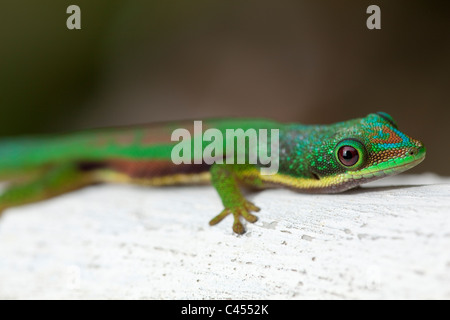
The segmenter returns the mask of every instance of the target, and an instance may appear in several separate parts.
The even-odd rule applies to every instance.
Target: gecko
[[[229,215],[233,216],[232,230],[239,235],[245,232],[243,221],[255,222],[260,208],[245,198],[241,188],[245,186],[258,189],[284,187],[306,193],[339,193],[377,179],[400,173],[415,166],[425,159],[426,147],[418,140],[412,138],[400,131],[394,119],[386,112],[376,112],[361,118],[324,125],[308,125],[293,123],[283,123],[262,119],[210,119],[205,121],[202,130],[213,128],[224,134],[229,129],[241,129],[244,133],[249,129],[277,129],[279,136],[277,147],[278,155],[277,163],[278,169],[275,174],[262,175],[260,170],[264,165],[260,163],[231,163],[198,161],[176,164],[171,160],[173,148],[177,142],[172,140],[172,134],[176,128],[187,128],[192,133],[192,122],[182,121],[135,126],[93,129],[62,134],[16,137],[0,139],[0,180],[7,182],[7,186],[0,196],[0,213],[6,209],[47,199],[90,185],[101,183],[128,183],[153,186],[211,183],[218,193],[225,208],[210,221],[209,225],[215,225]],[[249,144],[245,152],[255,151]],[[217,158],[224,157],[224,153],[217,152]]]

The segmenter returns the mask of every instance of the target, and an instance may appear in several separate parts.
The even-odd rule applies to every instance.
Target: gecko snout
[[[411,148],[408,150],[408,154],[411,156],[413,156],[417,154],[418,154],[418,148],[413,148],[415,147]]]
[[[421,158],[425,156],[425,147],[420,141],[416,141],[415,144],[416,146],[408,149],[407,154],[416,158]]]

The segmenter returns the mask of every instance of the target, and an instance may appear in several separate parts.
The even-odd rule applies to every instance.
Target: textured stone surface
[[[114,185],[94,186],[47,201],[6,211],[0,222],[0,298],[89,298],[216,299],[389,298],[450,298],[450,178],[425,175],[403,175],[383,180],[353,191],[335,195],[308,195],[280,189],[248,194],[248,198],[262,208],[259,221],[247,227],[248,232],[240,237],[231,232],[231,216],[215,227],[208,227],[208,221],[223,208],[218,197],[211,186],[155,188]]]

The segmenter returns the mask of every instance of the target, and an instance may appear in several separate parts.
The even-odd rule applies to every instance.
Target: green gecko
[[[154,186],[211,182],[222,200],[225,209],[209,222],[213,226],[230,214],[234,217],[233,231],[239,234],[246,232],[240,218],[254,223],[258,218],[250,212],[260,211],[258,207],[244,198],[240,190],[240,185],[258,188],[281,186],[305,192],[318,193],[335,193],[344,191],[370,181],[402,172],[420,163],[425,158],[425,146],[419,141],[411,138],[400,131],[392,117],[382,111],[362,118],[326,125],[284,124],[268,120],[252,119],[221,119],[204,121],[203,130],[214,128],[225,134],[226,129],[279,129],[278,154],[278,173],[270,175],[262,175],[260,171],[262,164],[232,164],[228,163],[174,164],[171,158],[172,149],[179,142],[171,140],[171,135],[176,128],[189,128],[192,133],[192,122],[177,122],[130,127],[91,130],[60,135],[10,138],[0,141],[0,179],[10,182],[0,197],[0,212],[8,208],[49,198],[89,185],[100,183],[134,183]]]

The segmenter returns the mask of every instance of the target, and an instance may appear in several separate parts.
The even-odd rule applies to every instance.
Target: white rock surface
[[[0,221],[0,299],[91,299],[147,299],[334,299],[396,298],[403,299],[450,299],[450,179],[425,174],[412,176],[404,175],[382,180],[357,190],[335,195],[308,195],[280,189],[248,194],[248,198],[262,208],[258,222],[246,225],[248,232],[242,236],[233,235],[231,228],[231,216],[215,227],[208,227],[208,221],[223,208],[218,196],[211,186],[154,188],[117,185],[94,186],[44,202],[7,210]]]

